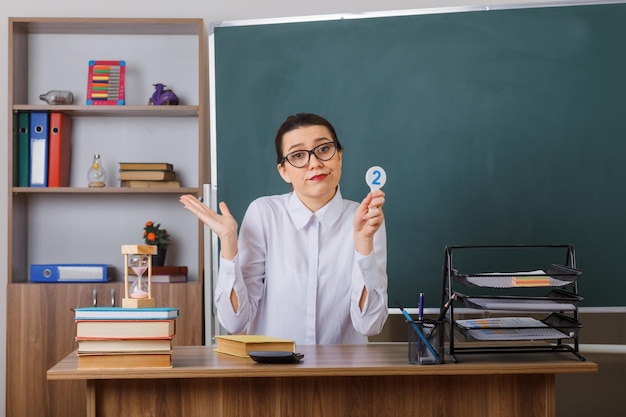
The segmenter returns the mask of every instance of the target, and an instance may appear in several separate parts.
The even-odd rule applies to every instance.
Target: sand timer
[[[157,254],[157,246],[151,245],[122,245],[122,254],[124,254],[125,276],[125,296],[122,302],[122,307],[135,308],[142,308],[155,307],[155,301],[152,297],[151,291],[152,287],[151,283],[152,273],[152,255]],[[130,286],[128,272],[129,268],[135,272],[136,278],[134,282]]]

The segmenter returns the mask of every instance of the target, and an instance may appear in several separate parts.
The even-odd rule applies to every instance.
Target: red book
[[[166,265],[164,266],[152,266],[152,275],[188,275],[188,266],[180,266]]]
[[[51,111],[49,119],[49,149],[48,172],[48,187],[68,187],[70,178],[71,147],[72,119],[66,114]]]
[[[182,266],[166,265],[164,266],[152,266],[152,275],[188,275],[188,266]],[[136,275],[132,268],[128,268],[129,275]]]

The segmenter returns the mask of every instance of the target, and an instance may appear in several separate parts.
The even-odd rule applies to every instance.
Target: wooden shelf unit
[[[189,265],[189,282],[155,285],[156,306],[175,306],[181,308],[174,345],[203,345],[204,227],[178,204],[178,196],[186,193],[199,195],[209,181],[208,100],[208,37],[203,19],[135,18],[53,18],[10,17],[9,21],[8,116],[8,220],[7,357],[6,414],[14,417],[39,416],[85,416],[84,394],[86,385],[75,381],[47,383],[45,371],[76,348],[73,307],[121,305],[123,292],[123,258],[120,252],[121,244],[141,244],[143,223],[150,220],[160,223],[174,236],[167,263]],[[69,187],[55,188],[18,187],[14,177],[16,147],[13,142],[15,112],[53,111],[65,113],[73,119],[72,156],[72,173]],[[118,48],[121,55],[109,59],[127,59],[126,106],[93,106],[84,104],[87,85],[87,68],[89,59],[108,59]],[[162,160],[171,157],[176,159],[175,170],[184,177],[183,188],[121,188],[115,179],[117,162]],[[108,263],[116,273],[109,283],[64,283],[36,284],[29,281],[29,265],[35,263]],[[93,153],[100,153],[108,164],[106,188],[87,188],[86,175]],[[165,83],[182,97],[180,106],[149,106],[147,101],[156,82]],[[65,89],[74,92],[75,104],[54,106],[37,101],[45,84],[46,90]]]

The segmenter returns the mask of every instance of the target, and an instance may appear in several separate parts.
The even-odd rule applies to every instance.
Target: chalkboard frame
[[[581,307],[623,308],[624,302],[620,294],[626,291],[626,280],[621,280],[608,266],[621,255],[620,241],[613,226],[626,210],[626,201],[622,196],[604,194],[592,183],[586,185],[585,194],[581,194],[577,176],[551,179],[539,184],[525,184],[516,191],[500,189],[508,198],[493,201],[501,210],[486,213],[483,219],[496,225],[495,230],[487,230],[470,216],[447,216],[448,233],[437,236],[439,224],[429,221],[427,215],[422,218],[420,239],[410,240],[412,230],[406,222],[407,212],[394,205],[394,197],[403,194],[398,179],[413,174],[415,184],[431,193],[436,186],[421,179],[429,175],[427,168],[411,166],[398,169],[396,160],[381,160],[381,152],[374,151],[357,161],[349,159],[355,143],[345,138],[363,137],[370,133],[366,122],[376,121],[375,114],[345,117],[329,106],[292,106],[290,111],[276,109],[269,117],[267,113],[254,114],[241,110],[245,117],[221,128],[222,115],[234,109],[222,106],[225,88],[229,95],[233,84],[224,81],[220,72],[222,47],[220,39],[222,29],[242,31],[249,37],[269,27],[304,27],[311,24],[322,24],[352,20],[366,22],[394,19],[405,22],[423,16],[452,16],[470,19],[478,13],[485,15],[500,13],[532,15],[541,8],[543,31],[549,27],[549,14],[557,10],[578,16],[599,9],[623,12],[626,6],[619,2],[517,5],[513,8],[483,7],[453,8],[352,16],[334,16],[223,23],[215,26],[211,36],[212,52],[212,83],[215,87],[211,102],[212,148],[212,183],[218,193],[217,200],[226,200],[238,220],[242,219],[247,203],[261,195],[288,192],[288,188],[272,170],[275,162],[272,140],[276,128],[288,114],[304,110],[317,112],[328,117],[335,126],[346,150],[344,158],[344,172],[341,185],[343,196],[358,201],[366,191],[363,175],[368,166],[382,165],[388,172],[386,214],[390,255],[390,307],[397,298],[406,306],[416,305],[418,293],[424,291],[429,295],[427,306],[436,307],[438,299],[443,248],[447,245],[504,244],[573,244],[577,249],[579,267],[583,272],[579,289],[585,299]],[[468,185],[454,196],[438,192],[436,201],[418,202],[424,211],[436,212],[443,201],[443,206],[457,206],[459,211],[476,215],[476,204],[494,196],[487,194],[473,196],[473,190],[488,187],[483,178],[473,178],[469,169],[475,161],[487,167],[523,156],[527,167],[534,168],[552,164],[555,171],[564,171],[590,157],[606,157],[604,170],[591,172],[609,190],[617,184],[610,179],[626,173],[620,168],[617,153],[605,154],[594,148],[585,156],[585,143],[574,149],[550,149],[547,155],[535,158],[525,145],[540,145],[545,136],[538,135],[525,142],[521,134],[510,148],[474,155],[474,159],[457,165],[459,176],[440,179],[444,191],[460,178]],[[251,171],[267,173],[268,180],[233,205],[233,197],[242,193],[240,186],[252,181],[241,169],[234,172],[223,171],[220,167],[237,166],[223,149],[224,141],[233,141],[223,133],[238,123],[251,125],[237,134],[263,139],[236,148],[238,153],[243,149],[250,149],[257,160],[248,166]],[[595,133],[616,137],[626,132],[626,128],[609,105],[617,102],[614,95],[606,102],[608,111],[597,111],[596,120],[611,123],[610,129],[603,124]],[[573,123],[565,133],[572,136],[581,128],[583,115],[578,107],[568,120]],[[552,206],[545,216],[524,216],[530,206],[534,210],[546,203]],[[254,70],[267,70],[270,78],[279,76],[277,66],[264,62]],[[432,168],[445,165],[447,153],[442,152],[434,157],[429,157]],[[564,134],[557,120],[551,122],[544,112],[551,133]],[[509,224],[502,214],[502,210],[509,212],[508,218],[520,219],[521,226]],[[410,244],[413,248],[400,259],[393,255]],[[414,258],[424,256],[428,265],[414,265]],[[412,265],[400,273],[393,269],[396,264]],[[558,227],[552,224],[552,219],[567,217]],[[455,236],[452,230],[466,228],[463,236]],[[507,175],[495,172],[498,180],[511,180]],[[626,62],[620,58],[617,67],[626,71]],[[481,146],[480,138],[468,135],[475,145]],[[532,200],[538,188],[541,194],[541,201]],[[229,184],[230,177],[237,177],[238,184]],[[525,116],[541,117],[542,113],[538,111]],[[593,222],[586,219],[590,209],[593,214]],[[532,270],[542,266],[528,265],[527,269]],[[523,133],[529,135],[534,131],[527,128]],[[439,123],[439,128],[446,129],[445,123]],[[522,170],[524,165],[510,165]],[[506,119],[498,123],[515,123]],[[581,28],[569,27],[574,33]],[[572,51],[562,50],[563,56]],[[607,90],[605,81],[600,88]],[[570,109],[565,102],[563,111]],[[568,90],[564,88],[558,94],[563,94]],[[438,129],[433,123],[429,129]],[[516,264],[513,270],[520,270]]]

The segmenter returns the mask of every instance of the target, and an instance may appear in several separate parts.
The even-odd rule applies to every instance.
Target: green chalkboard
[[[342,195],[359,202],[368,191],[363,177],[370,166],[381,165],[387,172],[385,213],[388,237],[389,301],[415,307],[419,291],[427,293],[427,307],[438,306],[444,246],[449,245],[540,244],[572,244],[576,247],[577,265],[583,272],[578,291],[586,298],[581,306],[625,306],[626,281],[618,266],[626,250],[626,118],[626,4],[595,5],[497,10],[267,24],[221,26],[214,28],[217,186],[219,200],[225,200],[240,222],[251,199],[290,191],[276,171],[273,141],[276,130],[289,113],[316,112],[328,118],[335,126],[344,147]],[[503,267],[500,257],[494,257],[494,267]],[[528,265],[532,271],[546,265]]]

